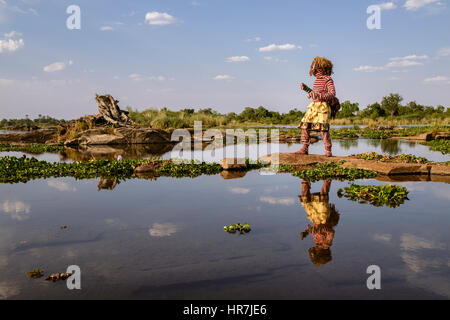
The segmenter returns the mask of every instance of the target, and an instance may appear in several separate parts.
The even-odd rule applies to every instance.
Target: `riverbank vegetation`
[[[202,121],[203,127],[239,127],[253,125],[298,125],[304,114],[299,108],[292,107],[289,112],[283,113],[269,110],[263,106],[254,108],[246,107],[240,112],[219,113],[211,108],[193,109],[195,108],[185,108],[175,111],[165,107],[160,109],[151,108],[140,110],[128,106],[129,117],[139,126],[160,129],[191,128],[194,126],[194,121]],[[336,118],[332,121],[332,125],[367,125],[371,126],[383,125],[420,124],[445,125],[450,123],[450,109],[440,105],[435,107],[422,105],[414,101],[402,104],[403,98],[396,92],[382,98],[380,102],[375,102],[361,109],[357,102],[345,101],[341,102],[341,109]],[[71,121],[53,119],[48,116],[39,115],[37,119],[31,120],[28,116],[24,119],[4,119],[0,121],[0,129],[19,129],[24,128],[53,126]]]
[[[329,179],[342,180],[352,180],[368,178],[375,178],[378,174],[373,171],[356,168],[343,168],[341,165],[346,161],[340,161],[338,162],[321,163],[314,165],[313,168],[300,171],[293,172],[293,175],[312,182]]]

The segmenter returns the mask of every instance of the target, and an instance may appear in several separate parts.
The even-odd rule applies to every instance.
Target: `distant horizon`
[[[254,108],[261,106],[284,114],[294,107],[304,112],[309,102],[305,94],[298,89],[301,82],[312,85],[314,79],[308,75],[310,63],[315,56],[327,56],[334,64],[334,78],[338,98],[342,101],[358,102],[362,109],[390,93],[400,92],[405,101],[415,101],[422,105],[447,107],[450,100],[450,34],[448,0],[434,0],[348,1],[345,6],[336,1],[328,0],[317,2],[287,0],[282,2],[262,0],[257,3],[233,0],[225,2],[215,0],[141,1],[79,0],[76,4],[80,9],[80,29],[68,29],[67,20],[72,15],[66,11],[74,2],[66,0],[54,1],[32,0],[0,0],[0,118],[23,118],[26,114],[35,119],[39,113],[62,119],[72,119],[96,112],[95,94],[112,94],[123,110],[128,106],[141,111],[150,108],[178,110],[186,108],[211,108],[221,113],[239,112],[248,106]],[[366,23],[369,15],[366,8],[377,3],[381,9],[381,30],[369,30]],[[320,12],[322,19],[317,19],[312,12]]]

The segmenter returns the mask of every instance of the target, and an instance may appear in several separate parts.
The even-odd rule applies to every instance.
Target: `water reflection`
[[[338,224],[340,215],[335,208],[335,204],[330,204],[329,199],[329,193],[331,185],[331,180],[325,180],[320,192],[314,193],[310,193],[311,183],[308,181],[302,180],[302,194],[299,199],[307,215],[307,218],[311,221],[312,225],[308,224],[307,229],[299,234],[302,240],[311,234],[315,245],[308,250],[311,261],[314,265],[318,267],[332,261],[331,246],[332,246],[335,233],[334,228]]]
[[[98,185],[98,191],[103,190],[113,190],[120,182],[118,178],[100,178]]]
[[[381,151],[390,155],[396,155],[400,153],[401,153],[400,141],[399,140],[391,139],[367,139],[368,146],[372,146],[376,148],[381,147]],[[413,146],[416,144],[412,145]]]
[[[345,150],[349,150],[350,148],[354,148],[358,147],[358,140],[356,139],[335,139],[335,141],[337,141],[340,147]]]

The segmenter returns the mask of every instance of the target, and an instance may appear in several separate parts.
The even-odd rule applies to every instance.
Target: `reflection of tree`
[[[302,194],[299,198],[301,203],[307,214],[307,218],[312,222],[312,225],[308,225],[308,228],[300,234],[302,240],[310,234],[312,234],[312,238],[316,245],[308,250],[311,261],[316,267],[327,263],[332,260],[331,248],[335,233],[333,228],[338,225],[340,215],[335,208],[334,204],[329,204],[329,193],[331,184],[331,180],[325,180],[320,193],[310,193],[311,183],[304,180],[302,183]]]
[[[395,139],[368,139],[367,141],[369,146],[377,147],[381,146],[381,151],[390,155],[396,155],[400,153],[401,151],[400,145],[400,141]]]
[[[100,178],[98,185],[98,191],[102,190],[112,190],[120,183],[119,179],[115,178]]]
[[[334,140],[337,141],[342,149],[348,150],[352,147],[357,147],[358,145],[358,139],[338,139]]]

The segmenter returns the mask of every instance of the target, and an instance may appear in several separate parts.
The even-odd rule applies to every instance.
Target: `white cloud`
[[[4,37],[8,39],[11,38],[15,37],[16,36],[20,36],[23,34],[20,32],[18,32],[14,30],[10,31],[12,32],[6,33],[5,32]]]
[[[373,237],[374,240],[379,241],[386,242],[390,242],[392,238],[392,235],[390,234],[374,234]]]
[[[443,48],[438,51],[438,56],[441,57],[445,57],[450,56],[450,47],[445,47],[447,48]]]
[[[450,83],[450,78],[446,76],[437,76],[433,77],[424,79],[424,82],[429,83]]]
[[[74,61],[70,60],[67,62],[56,62],[46,66],[42,69],[46,72],[53,72],[60,71],[64,69],[69,65],[72,65]]]
[[[16,40],[9,38],[5,39],[0,39],[0,53],[7,52],[13,52],[18,50],[24,47],[24,41],[22,38]],[[5,34],[5,36],[10,35],[11,35],[11,33],[9,34]],[[14,32],[13,30],[12,34]]]
[[[246,56],[231,56],[233,57],[228,57],[226,60],[226,62],[246,62],[250,61],[250,58]]]
[[[267,45],[269,46],[259,48],[259,52],[263,52],[282,51],[286,51],[291,50],[302,49],[302,47],[291,44],[285,44],[281,45],[271,44],[272,45]]]
[[[230,81],[234,79],[235,79],[235,78],[229,75],[218,75],[212,79],[217,80],[225,80]]]
[[[434,3],[439,3],[439,0],[407,0],[405,4],[404,5],[405,8],[410,11],[415,11],[427,5]]]
[[[274,197],[263,196],[265,197],[260,197],[260,201],[263,202],[276,205],[288,205],[286,206],[294,205],[297,199],[293,198]]]
[[[129,78],[135,81],[151,80],[154,81],[161,81],[161,82],[166,80],[166,77],[162,76],[145,76],[140,74],[134,73],[129,75]]]
[[[391,61],[385,66],[388,67],[400,67],[419,66],[424,64],[421,62],[416,61],[418,60],[425,60],[429,58],[427,55],[418,56],[416,55],[407,55],[409,56],[399,57],[395,57],[388,59]]]
[[[407,55],[409,56],[400,57],[396,57],[390,58],[391,61],[408,60],[422,60],[430,58],[426,55],[416,56],[418,55]]]
[[[284,63],[289,61],[286,59],[281,59],[276,57],[266,56],[263,58],[268,61],[277,62],[282,62]]]
[[[248,188],[244,188],[236,187],[235,188],[231,188],[229,189],[231,193],[238,194],[247,194],[252,190]]]
[[[160,224],[155,222],[149,230],[149,232],[150,236],[155,237],[164,237],[169,236],[176,232],[177,230],[177,226],[171,223],[166,223]]]
[[[154,12],[148,12],[145,16],[145,22],[151,25],[161,25],[159,26],[171,24],[177,22],[177,19],[175,18],[171,15],[170,14],[153,11]]]
[[[384,2],[386,3],[381,3],[377,5],[379,6],[381,10],[393,10],[397,8],[397,5],[392,2]]]
[[[253,37],[255,38],[250,38],[245,41],[249,42],[259,42],[263,39],[260,37]]]
[[[103,31],[110,31],[114,30],[114,28],[110,26],[104,26],[100,27],[100,30]]]
[[[361,72],[373,72],[386,69],[384,68],[386,67],[378,66],[370,66],[366,65],[364,66],[360,66],[356,68],[354,68],[354,71]]]

